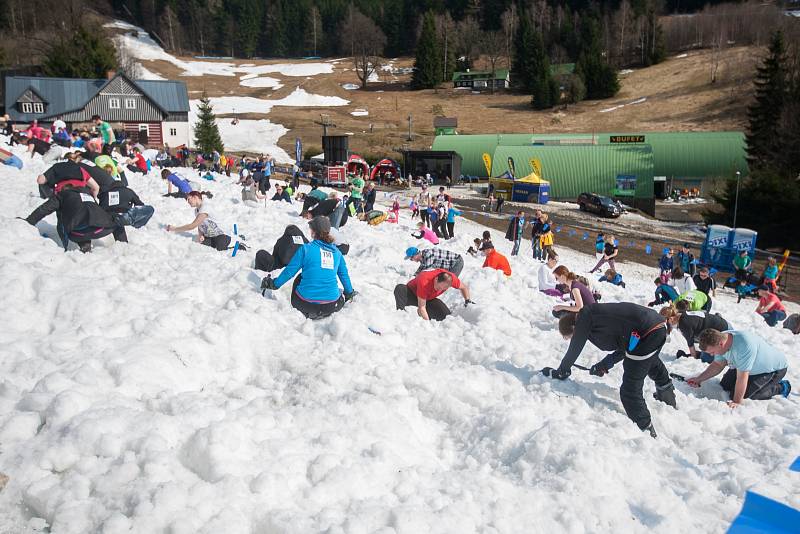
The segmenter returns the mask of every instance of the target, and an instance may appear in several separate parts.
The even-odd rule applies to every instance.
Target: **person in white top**
[[[550,296],[561,296],[562,292],[556,289],[557,283],[552,271],[556,268],[558,261],[558,255],[552,254],[548,256],[546,263],[540,266],[538,272],[538,286],[540,291]]]
[[[675,267],[671,274],[670,284],[675,288],[679,295],[681,295],[691,290],[696,289],[696,286],[690,274],[684,273],[681,267]]]

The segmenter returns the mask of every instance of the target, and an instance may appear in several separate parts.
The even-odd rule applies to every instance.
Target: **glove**
[[[469,304],[475,304],[475,302],[469,299],[465,299],[464,304],[465,309],[467,307],[468,307]]]
[[[349,293],[345,293],[344,298],[345,296],[345,302],[351,302],[353,299],[358,293],[357,291],[353,290],[353,291]]]
[[[262,295],[265,295],[266,290],[274,290],[279,289],[275,285],[274,281],[269,275],[262,279],[261,285]]]
[[[589,371],[590,375],[601,377],[608,373],[608,369],[603,361],[602,361],[591,366]]]
[[[541,373],[549,378],[563,380],[569,377],[569,376],[572,373],[568,372],[566,374],[562,373],[557,369],[555,369],[548,367],[542,369]]]
[[[682,350],[678,350],[676,354],[676,358],[678,359],[684,357],[688,357],[691,355]]]

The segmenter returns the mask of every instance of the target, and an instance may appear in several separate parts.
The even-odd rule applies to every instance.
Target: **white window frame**
[[[125,98],[124,105],[125,105],[125,109],[136,109],[136,99],[134,98]]]
[[[115,97],[111,97],[110,99],[109,97],[109,108],[112,109],[120,109],[121,103],[119,98]]]
[[[22,104],[21,102],[21,107],[22,113],[27,114],[29,114],[33,112],[33,107],[32,103],[28,102],[23,102]]]
[[[38,114],[43,114],[44,112],[44,104],[40,102],[34,102],[33,105],[33,113]]]
[[[172,136],[177,136],[177,128],[170,128],[169,131],[169,135]]]

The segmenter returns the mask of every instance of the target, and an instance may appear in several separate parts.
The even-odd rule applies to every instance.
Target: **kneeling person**
[[[451,313],[447,305],[437,298],[451,287],[459,289],[464,299],[464,307],[472,303],[468,287],[460,281],[456,275],[443,269],[422,272],[406,284],[399,284],[394,288],[394,293],[397,309],[401,310],[408,306],[417,306],[419,315],[425,320],[442,320]]]
[[[779,394],[787,397],[791,389],[790,383],[783,379],[786,374],[788,364],[784,354],[757,335],[748,332],[732,330],[723,332],[713,329],[707,329],[700,334],[699,343],[700,350],[715,356],[714,361],[699,375],[687,379],[687,384],[693,387],[698,387],[705,381],[721,373],[727,365],[731,367],[721,379],[720,386],[732,396],[729,405],[733,408],[741,404],[744,399],[761,400],[768,399]]]

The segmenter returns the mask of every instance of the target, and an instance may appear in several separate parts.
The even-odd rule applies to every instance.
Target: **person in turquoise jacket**
[[[334,244],[334,239],[331,235],[331,225],[328,217],[320,216],[309,221],[309,225],[312,241],[298,248],[291,260],[275,280],[268,276],[262,280],[261,288],[263,294],[268,290],[277,290],[295,276],[292,290],[291,305],[309,319],[319,319],[329,316],[342,309],[345,303],[352,300],[356,293],[352,286],[344,257],[340,251]],[[342,283],[344,293],[340,290],[337,280]],[[297,275],[300,270],[303,274]]]
[[[462,212],[456,209],[451,205],[448,210],[447,215],[446,225],[448,234],[448,238],[452,239],[454,236],[454,232],[455,216],[461,216]]]

